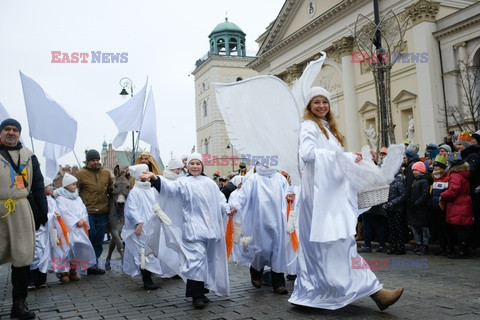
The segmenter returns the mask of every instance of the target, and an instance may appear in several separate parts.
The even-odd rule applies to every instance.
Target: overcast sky
[[[19,70],[36,81],[51,97],[62,105],[78,123],[78,130],[75,151],[81,163],[84,159],[84,149],[94,148],[100,151],[103,140],[110,144],[118,131],[106,112],[126,102],[119,94],[121,89],[119,81],[122,77],[129,77],[134,83],[134,93],[143,87],[147,77],[155,95],[158,137],[162,160],[167,163],[172,152],[176,157],[188,152],[196,142],[194,98],[194,77],[189,75],[194,69],[195,61],[205,55],[209,49],[208,35],[226,16],[246,33],[247,51],[255,53],[258,47],[255,41],[278,14],[285,0],[241,0],[127,1],[121,0],[68,2],[57,0],[32,1],[20,0],[1,0],[0,5],[0,101],[12,118],[18,119],[23,126],[22,137],[27,147],[31,148],[25,106],[19,74]],[[128,63],[91,63],[91,55],[86,63],[52,63],[52,50],[66,53],[100,51],[106,53],[128,53]],[[43,142],[34,139],[35,152],[42,163]],[[59,164],[77,164],[72,153],[60,159]],[[123,147],[132,148],[130,135]]]

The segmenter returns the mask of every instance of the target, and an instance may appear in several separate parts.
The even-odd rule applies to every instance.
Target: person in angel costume
[[[369,158],[369,147],[361,153],[348,153],[343,151],[343,139],[336,125],[331,107],[330,92],[320,87],[311,87],[317,77],[326,58],[323,51],[320,58],[308,64],[300,78],[296,80],[291,90],[283,81],[273,76],[259,76],[233,83],[215,85],[217,102],[225,122],[229,139],[240,153],[256,155],[274,155],[278,163],[278,168],[289,173],[293,184],[301,186],[301,192],[297,200],[299,245],[297,253],[297,277],[292,295],[289,300],[292,304],[327,309],[339,309],[365,296],[371,296],[382,310],[396,302],[403,293],[403,289],[385,290],[373,273],[361,263],[362,259],[358,254],[354,237],[357,220],[363,209],[358,208],[358,195],[372,188],[387,188],[401,164],[404,149],[404,145],[391,145],[382,167],[378,168]],[[245,115],[255,114],[254,118]]]
[[[287,294],[284,275],[287,271],[287,265],[291,263],[287,258],[286,250],[288,243],[286,207],[287,209],[287,192],[289,188],[287,179],[274,168],[270,168],[257,163],[255,173],[245,181],[235,197],[229,202],[230,206],[242,213],[242,223],[243,234],[251,237],[251,241],[245,250],[236,251],[244,253],[234,261],[239,264],[249,266],[252,285],[257,288],[261,288],[262,282],[261,278],[266,265],[271,267],[272,286],[275,294]],[[288,194],[291,198],[295,194]]]
[[[182,278],[186,279],[186,297],[192,297],[193,306],[198,309],[203,308],[210,300],[204,295],[210,290],[220,296],[226,296],[230,294],[225,237],[226,214],[231,214],[225,198],[214,181],[203,173],[204,167],[201,154],[193,153],[187,157],[188,177],[172,181],[147,171],[139,177],[143,180],[150,180],[153,186],[160,192],[166,192],[181,199],[183,211],[181,249],[179,253],[182,259],[181,268],[178,273]]]
[[[362,260],[357,251],[357,246],[354,236],[358,213],[356,195],[342,173],[334,154],[343,152],[343,141],[330,108],[330,94],[325,88],[313,87],[309,90],[308,101],[304,114],[304,120],[301,125],[299,143],[299,156],[304,165],[301,185],[302,191],[299,201],[298,221],[299,225],[299,242],[297,276],[292,295],[289,300],[292,304],[327,309],[338,309],[366,296],[371,296],[381,311],[397,301],[403,293],[403,288],[392,290],[384,289],[377,278],[369,268],[357,267],[354,262]],[[349,153],[345,155],[353,162],[358,163],[363,159],[360,153]]]
[[[139,176],[144,172],[149,170],[147,164],[138,164],[129,167],[130,177],[136,180],[134,186],[130,191],[127,198],[124,211],[125,219],[125,223],[121,233],[121,236],[125,243],[125,248],[123,262],[123,272],[133,277],[142,276],[143,286],[145,290],[155,290],[159,287],[154,284],[151,277],[153,273],[158,274],[162,273],[158,259],[151,255],[145,255],[145,245],[147,240],[146,233],[144,226],[149,219],[155,215],[153,209],[156,191],[152,189],[150,183],[140,181]]]
[[[94,249],[88,237],[88,232],[89,228],[87,211],[85,206],[77,191],[77,178],[72,175],[65,173],[62,180],[62,188],[57,189],[57,195],[56,202],[58,210],[63,220],[68,228],[69,249],[63,261],[61,268],[69,269],[69,272],[61,272],[60,282],[65,283],[71,281],[78,281],[80,278],[79,273],[86,273],[87,268],[95,264],[96,261]]]

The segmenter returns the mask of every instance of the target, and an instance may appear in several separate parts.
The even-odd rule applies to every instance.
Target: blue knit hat
[[[409,158],[418,157],[418,153],[419,149],[418,145],[416,145],[410,144],[406,150],[405,151],[405,155]]]
[[[8,118],[4,120],[3,120],[0,125],[0,131],[1,131],[7,126],[13,126],[17,128],[20,133],[22,129],[20,123],[16,120],[12,118]]]

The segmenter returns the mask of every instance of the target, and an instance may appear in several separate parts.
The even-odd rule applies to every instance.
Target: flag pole
[[[147,97],[142,110],[142,115],[141,119],[140,128],[138,132],[137,137],[136,143],[134,143],[135,149],[134,147],[133,154],[133,161],[132,165],[136,164],[135,163],[135,157],[136,153],[139,143],[141,132],[142,127],[146,110],[146,103],[148,103],[148,97],[149,97],[145,91],[146,98]],[[148,83],[148,75],[147,78],[146,82]],[[132,140],[133,138],[133,131],[132,133]],[[149,93],[152,89],[150,86],[150,90]]]
[[[77,162],[77,164],[79,168],[79,169],[83,166],[81,166],[77,156],[74,150],[72,150],[72,151]]]
[[[33,141],[33,138],[30,134],[30,138],[32,147],[32,152],[35,153]]]

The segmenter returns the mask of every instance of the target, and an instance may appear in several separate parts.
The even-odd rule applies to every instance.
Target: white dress
[[[46,225],[41,225],[35,233],[35,255],[33,260],[30,266],[30,270],[34,270],[38,268],[41,273],[46,273],[51,265],[51,255],[50,236],[50,232],[52,229],[54,224],[53,219],[54,219],[53,210],[56,210],[55,201],[51,196],[47,196],[48,208],[48,212],[47,216],[48,218]]]
[[[181,251],[178,252],[181,267],[177,274],[186,279],[204,282],[205,287],[219,296],[227,296],[230,292],[226,251],[225,232],[226,214],[230,209],[223,194],[213,180],[206,176],[189,176],[173,181],[160,176],[161,182],[160,190],[181,200],[183,213],[182,226]]]
[[[178,274],[181,264],[178,252],[181,252],[183,215],[182,204],[182,199],[169,192],[167,188],[161,188],[160,192],[155,192],[155,200],[171,220],[171,225],[165,225],[155,214],[150,218],[145,228],[147,239],[146,253],[152,252],[158,259],[162,273],[162,277],[172,277]],[[163,173],[163,177],[173,181],[181,178],[167,168]]]
[[[141,265],[141,250],[145,249],[146,241],[146,225],[148,220],[154,216],[153,206],[156,192],[151,186],[149,182],[141,182],[137,180],[134,186],[127,196],[124,212],[125,218],[125,223],[121,233],[121,236],[125,244],[125,248],[123,262],[123,271],[130,276],[135,277],[140,275]],[[162,274],[159,261],[152,253],[146,257],[145,264],[145,269],[156,274]],[[142,233],[138,237],[135,233],[137,223],[145,223],[142,227]]]
[[[339,309],[359,299],[379,291],[382,287],[375,275],[368,269],[358,269],[352,268],[352,260],[361,258],[357,252],[357,246],[354,236],[358,213],[356,193],[351,188],[341,171],[335,159],[335,154],[344,150],[327,128],[330,139],[327,139],[315,123],[307,120],[302,123],[300,134],[300,144],[299,157],[304,163],[300,198],[298,205],[298,224],[299,242],[297,276],[292,295],[288,301],[294,304],[325,309]],[[351,161],[355,160],[355,154],[350,154]]]
[[[240,211],[243,230],[243,236],[251,236],[251,241],[248,245],[248,250],[243,250],[243,246],[239,244],[234,245],[239,249],[233,251],[233,258],[236,263],[247,266],[251,266],[258,271],[269,265],[273,271],[279,273],[283,273],[287,272],[287,258],[286,251],[289,238],[286,229],[287,222],[286,213],[286,195],[289,187],[286,179],[274,169],[265,169],[257,166],[257,172],[247,179],[242,185],[241,189],[235,194],[233,199],[229,202],[231,206]],[[239,247],[242,246],[242,251]]]
[[[69,230],[68,234],[69,242],[69,249],[64,262],[69,261],[73,264],[77,264],[77,272],[85,273],[88,268],[96,264],[96,258],[95,253],[87,233],[83,227],[77,227],[76,224],[81,220],[85,220],[87,231],[89,229],[88,214],[85,206],[82,200],[77,194],[73,194],[61,187],[58,191],[58,196],[56,199],[57,208]]]

